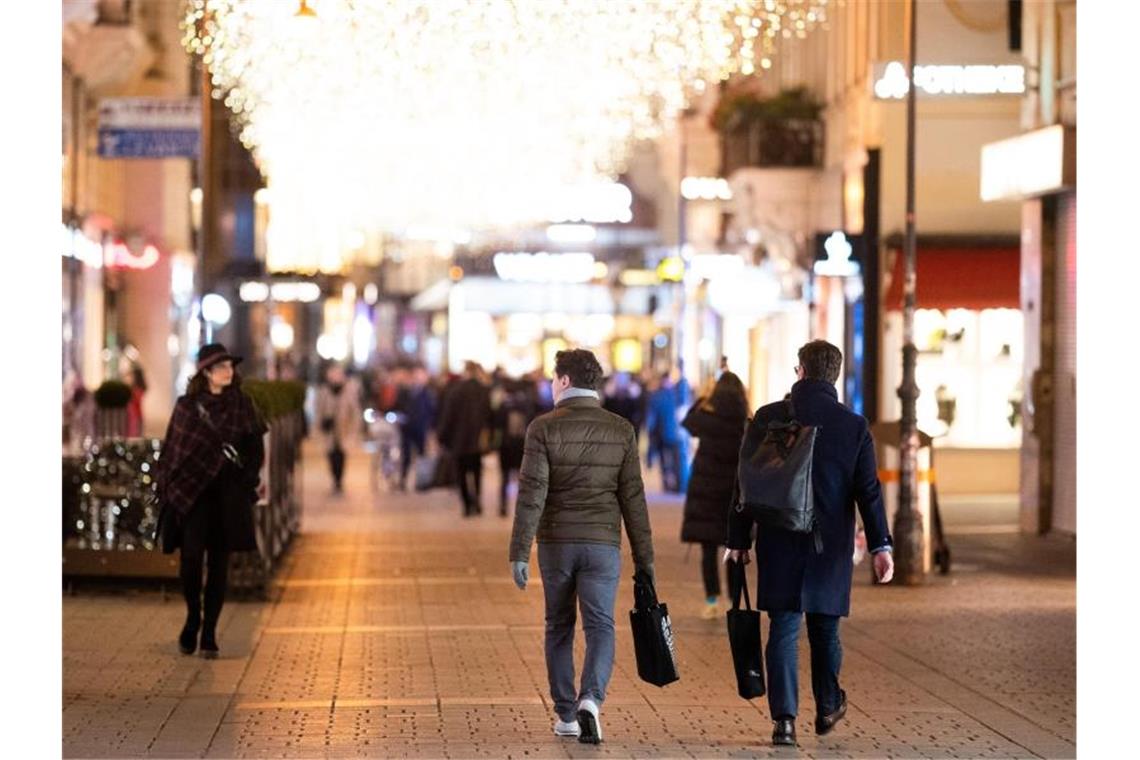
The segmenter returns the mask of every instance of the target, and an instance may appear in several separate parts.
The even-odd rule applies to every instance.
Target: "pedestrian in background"
[[[627,372],[616,372],[607,382],[604,395],[603,408],[624,418],[634,427],[635,433],[639,439],[645,416],[645,398],[640,385],[633,381]]]
[[[143,398],[148,388],[142,368],[136,364],[131,366],[130,375],[130,382],[131,396],[127,406],[127,437],[139,437],[143,435]]]
[[[556,403],[555,410],[539,417],[528,427],[509,556],[516,585],[524,590],[529,579],[529,556],[536,536],[545,603],[545,652],[550,692],[557,715],[553,731],[560,736],[578,736],[583,744],[602,741],[600,710],[612,672],[614,657],[614,608],[621,563],[621,523],[625,524],[636,567],[653,579],[653,547],[635,434],[628,421],[602,409],[597,390],[604,374],[593,353],[580,349],[557,352],[551,387]],[[580,688],[575,689],[574,630],[579,605],[587,641]]]
[[[207,344],[198,351],[197,372],[188,383],[186,393],[177,400],[163,443],[157,471],[158,496],[163,506],[164,520],[171,520],[171,544],[163,540],[165,554],[180,548],[180,577],[188,614],[178,640],[180,652],[189,655],[198,647],[205,658],[218,656],[216,632],[226,593],[230,552],[258,549],[252,515],[264,454],[263,435],[266,429],[251,401],[240,389],[241,378],[234,368],[242,359],[231,355],[222,344]],[[202,575],[204,558],[207,572],[204,593]]]
[[[428,385],[428,373],[424,367],[417,366],[412,369],[406,385],[402,385],[397,395],[396,410],[399,415],[399,424],[401,443],[401,469],[399,487],[401,491],[406,491],[407,476],[411,465],[413,452],[418,458],[424,456],[426,448],[426,439],[433,422],[435,406],[431,391]]]
[[[489,448],[489,430],[491,423],[490,396],[488,386],[481,380],[482,370],[476,362],[467,361],[465,367],[463,378],[447,391],[441,412],[437,434],[440,444],[447,449],[455,459],[459,491],[463,506],[463,517],[470,517],[481,514],[482,456]]]
[[[655,450],[660,458],[663,487],[667,492],[678,493],[682,491],[684,486],[682,476],[682,441],[678,415],[677,389],[669,373],[663,373],[659,378],[657,387],[649,397],[647,419],[647,430],[650,440],[651,450]]]
[[[689,411],[682,424],[699,441],[686,494],[681,532],[681,541],[700,544],[702,576],[706,598],[702,617],[706,619],[720,619],[718,600],[721,590],[719,572],[719,550],[726,542],[729,511],[732,500],[741,444],[748,416],[748,399],[743,383],[735,373],[723,372],[707,396],[700,397]]]
[[[493,397],[492,402],[495,438],[498,450],[501,475],[499,509],[500,516],[508,517],[508,494],[512,474],[519,471],[523,460],[526,428],[536,415],[536,395],[531,384],[525,380],[516,380],[504,378]]]
[[[326,381],[318,390],[316,401],[316,413],[320,431],[324,439],[333,487],[333,494],[343,494],[343,480],[346,462],[345,445],[358,435],[362,417],[359,395],[359,389],[354,381],[348,377],[341,365],[331,364],[326,371]]]
[[[759,408],[749,426],[739,456],[746,461],[761,444],[769,425],[791,419],[817,429],[812,462],[814,513],[823,545],[817,553],[812,534],[757,526],[755,543],[757,560],[757,608],[768,611],[770,623],[766,654],[769,708],[774,723],[773,744],[796,745],[795,720],[798,709],[798,637],[801,620],[806,615],[811,657],[812,687],[817,709],[815,728],[818,735],[828,734],[847,711],[847,697],[838,680],[842,657],[839,630],[840,617],[849,616],[854,546],[856,505],[862,518],[879,583],[888,583],[894,575],[891,543],[877,471],[874,446],[866,419],[840,404],[835,386],[842,366],[842,351],[824,340],[811,341],[800,348],[789,404],[785,400]],[[750,510],[739,503],[730,511],[726,560],[749,562],[754,520]]]

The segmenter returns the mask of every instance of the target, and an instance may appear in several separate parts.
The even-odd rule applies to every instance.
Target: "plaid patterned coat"
[[[222,450],[224,442],[237,446],[257,435],[256,442],[260,448],[260,436],[266,428],[257,413],[250,398],[239,389],[231,387],[219,394],[202,393],[181,396],[177,401],[168,426],[158,465],[157,486],[160,500],[182,515],[187,515],[200,495],[220,471],[226,460]],[[245,463],[247,469],[251,469],[255,487],[261,457],[254,457],[255,461]]]

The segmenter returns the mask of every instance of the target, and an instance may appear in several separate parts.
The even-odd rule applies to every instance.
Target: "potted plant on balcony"
[[[761,97],[752,92],[725,93],[711,115],[711,125],[722,136],[725,175],[742,166],[819,166],[822,162],[823,131],[820,117],[823,107],[804,86],[785,90],[771,97]]]

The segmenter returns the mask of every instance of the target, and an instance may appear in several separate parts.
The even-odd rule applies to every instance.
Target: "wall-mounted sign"
[[[1076,185],[1075,130],[1058,124],[1004,140],[984,145],[981,154],[980,196],[983,201],[1018,200],[1060,191]]]
[[[865,242],[863,236],[858,234],[849,234],[839,229],[828,233],[818,233],[815,238],[815,259],[812,271],[818,276],[843,277],[857,277],[861,272],[861,261],[865,253]]]
[[[1020,65],[915,65],[915,88],[918,95],[945,96],[1017,95],[1025,93],[1025,68]],[[907,68],[902,62],[894,61],[874,65],[874,94],[877,99],[890,100],[905,99],[908,88]]]
[[[116,98],[102,100],[99,105],[98,144],[98,156],[105,158],[163,158],[176,157],[195,158],[199,157],[201,113],[200,103],[197,98]]]
[[[553,253],[542,251],[534,253],[524,252],[499,252],[493,255],[494,270],[502,280],[521,282],[566,283],[585,283],[594,279],[596,272],[594,255],[586,252]]]

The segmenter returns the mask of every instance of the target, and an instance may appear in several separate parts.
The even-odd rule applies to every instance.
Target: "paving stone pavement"
[[[464,521],[452,492],[370,494],[364,456],[350,457],[348,496],[330,498],[319,453],[306,451],[304,524],[267,602],[235,601],[226,605],[219,635],[222,657],[214,661],[178,655],[175,640],[185,612],[176,591],[104,589],[84,585],[63,599],[63,756],[73,758],[113,757],[704,758],[798,757],[825,758],[1001,758],[1075,757],[1076,606],[1074,541],[1021,536],[1003,526],[1008,504],[978,502],[947,506],[944,517],[954,548],[955,571],[920,588],[872,587],[865,565],[857,569],[851,616],[841,626],[844,654],[842,682],[851,703],[846,719],[827,737],[814,736],[806,637],[801,640],[800,748],[772,748],[766,702],[738,699],[722,619],[703,621],[699,553],[678,542],[682,499],[650,490],[660,597],[670,605],[682,679],[662,690],[637,679],[626,610],[633,604],[627,544],[619,598],[616,667],[602,714],[606,742],[594,747],[554,736],[542,648],[542,594],[535,561],[526,593],[513,587],[506,559],[510,522],[497,515],[496,462],[487,460],[483,517]]]

